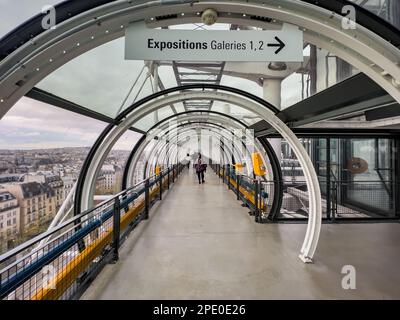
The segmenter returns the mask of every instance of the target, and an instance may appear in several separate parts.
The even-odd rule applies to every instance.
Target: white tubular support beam
[[[177,119],[171,121],[176,125],[171,125],[168,122],[155,129],[163,131],[169,130],[167,134],[170,138],[172,135],[172,133],[175,134],[179,124],[182,122],[203,121],[211,121],[214,123],[220,123],[232,128],[233,129],[246,129],[239,124],[239,123],[232,120],[226,117],[214,114],[200,114],[196,115],[192,114],[187,114],[189,115],[181,116]],[[237,155],[235,156],[240,156],[241,152],[240,151],[241,148],[238,147]],[[185,126],[185,128],[189,127],[194,128],[193,126]],[[227,134],[226,137],[228,139],[230,138]],[[136,162],[132,165],[136,166]],[[173,139],[167,138],[171,141]],[[222,131],[228,130],[227,128]],[[247,170],[249,167],[247,165]]]
[[[146,21],[150,28],[177,24],[198,23],[201,19],[195,14],[211,7],[218,11],[220,16],[218,22],[269,29],[272,23],[251,19],[251,16],[269,17],[277,22],[273,25],[276,29],[283,23],[296,24],[304,33],[305,41],[327,50],[353,65],[370,77],[400,103],[400,50],[387,41],[361,25],[357,25],[355,29],[342,29],[343,16],[309,3],[291,0],[280,0],[278,5],[277,0],[251,0],[233,1],[227,0],[213,1],[199,0],[195,2],[191,0],[167,1],[124,1],[120,0],[97,7],[58,24],[56,29],[45,31],[17,49],[0,62],[0,118],[24,95],[33,87],[51,73],[74,58],[100,45],[124,36],[126,26],[133,22]],[[152,17],[176,14],[177,18],[151,22]]]
[[[57,226],[58,224],[63,222],[70,213],[73,207],[74,203],[74,199],[76,188],[76,184],[75,182],[72,188],[69,192],[67,196],[57,213],[48,227],[47,230],[48,231]],[[48,242],[49,238],[45,238],[47,239],[43,239],[38,245],[38,249],[42,247]]]
[[[158,160],[160,156],[159,152],[163,151],[163,148],[167,148],[166,152],[164,152],[165,156],[169,151],[169,149],[173,147],[176,143],[172,143],[169,147],[165,145],[161,146],[159,141],[158,146],[156,146],[151,153],[149,164],[150,163],[158,162],[156,163],[162,163],[163,160],[160,161]],[[183,135],[188,136],[186,135],[194,136],[193,132],[190,132],[199,127],[195,124],[193,124],[183,129],[185,130],[179,130],[179,128],[173,132],[173,139],[179,138],[179,135]],[[207,130],[204,134],[208,136],[219,137],[223,136],[228,139],[225,133],[220,131],[216,131],[212,124],[201,128]],[[232,154],[234,154],[236,158],[243,156],[241,152],[239,147],[235,145],[227,146]],[[149,176],[149,167],[146,174]],[[212,132],[207,132],[209,129]],[[249,151],[246,149],[247,153]]]
[[[214,114],[206,114],[208,115],[201,114],[195,115],[190,114],[178,117],[176,120],[176,124],[187,121],[194,121],[203,119],[203,117],[207,117],[207,120],[210,120],[227,125],[227,126],[239,129],[245,129],[244,125],[243,127],[237,122],[229,118]],[[157,142],[152,143],[150,142],[157,141],[153,139],[147,143],[144,143],[136,153],[132,161],[128,170],[127,187],[134,185],[133,177],[137,167],[137,164],[143,153],[144,152],[150,154],[146,157],[150,158],[151,151],[145,152],[146,147],[151,150],[156,147]],[[254,139],[254,148],[259,151],[262,156],[263,160],[267,167],[268,176],[269,180],[273,180],[272,168],[269,159],[265,156],[265,152],[262,152],[263,148],[257,139],[256,139],[247,132],[245,137],[248,139]],[[252,175],[252,163],[251,154],[249,154],[249,158],[246,158],[246,167],[248,175]],[[165,130],[171,127],[167,122],[154,130]],[[246,150],[250,153],[252,151]],[[175,118],[173,121],[175,122]]]
[[[95,155],[94,159],[89,167],[83,191],[82,200],[82,211],[91,207],[94,193],[96,178],[103,162],[109,151],[118,140],[121,135],[131,127],[131,125],[148,114],[153,112],[167,105],[178,103],[182,101],[197,100],[209,100],[227,102],[244,108],[256,114],[271,125],[286,140],[298,159],[303,169],[309,193],[309,213],[307,230],[303,244],[300,253],[300,257],[302,261],[307,263],[312,261],[319,239],[322,218],[321,195],[318,179],[312,163],[306,151],[296,136],[285,123],[284,123],[270,110],[248,99],[229,93],[224,93],[213,91],[196,91],[190,92],[187,91],[158,98],[139,107],[126,116],[120,124],[112,130],[103,142]]]

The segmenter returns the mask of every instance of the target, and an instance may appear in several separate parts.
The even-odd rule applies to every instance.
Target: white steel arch
[[[241,127],[238,122],[232,120],[226,117],[221,116],[216,114],[206,114],[202,114],[196,115],[189,114],[185,116],[180,116],[177,120],[177,124],[181,121],[195,121],[201,119],[206,119],[222,123],[231,127],[245,129],[245,127]],[[139,148],[135,154],[131,162],[128,170],[127,183],[127,187],[134,185],[133,179],[137,164],[141,155],[144,151],[147,146],[150,145],[150,141],[148,144],[143,143]],[[269,159],[265,158],[264,152],[260,152],[263,158],[264,163],[266,163],[268,170],[268,178],[272,180],[273,178],[272,172],[273,172]],[[257,139],[255,139],[255,148],[258,150],[263,150],[263,148]],[[169,124],[165,124],[160,126],[161,129],[165,128],[169,126]],[[155,149],[157,142],[154,142],[153,147]],[[249,136],[248,136],[248,138],[254,138]]]
[[[231,1],[227,0],[211,1],[199,0],[195,2],[191,0],[169,1],[125,1],[119,0],[100,6],[60,23],[56,29],[47,30],[20,47],[0,62],[0,118],[24,95],[35,85],[49,74],[72,59],[89,50],[124,35],[125,29],[132,22],[147,21],[151,27],[198,22],[199,18],[196,13],[211,7],[216,9],[221,14],[218,22],[265,28],[271,28],[273,23],[249,19],[252,16],[268,17],[279,23],[289,23],[299,26],[304,32],[305,41],[328,50],[356,67],[376,82],[400,103],[400,50],[387,41],[361,25],[357,25],[355,29],[342,29],[343,17],[319,6],[301,1],[285,0],[263,0]],[[153,22],[155,16],[179,13],[176,19]]]
[[[177,130],[174,129],[180,130],[178,125],[182,122],[203,121],[211,121],[215,123],[221,123],[229,126],[235,129],[246,129],[239,124],[239,123],[232,120],[226,117],[223,117],[219,115],[213,114],[204,114],[199,115],[189,114],[185,116],[181,116],[177,118],[172,120],[172,126],[170,122],[165,123],[156,129],[159,130],[164,130],[168,129],[167,135],[169,136]],[[228,128],[223,128],[221,133],[224,132],[231,132]],[[247,136],[247,138],[254,139],[254,137]],[[227,135],[226,134],[227,139],[232,138]],[[200,126],[206,126],[205,123]],[[185,128],[189,127],[191,126],[186,125]],[[238,151],[237,156],[241,153]]]
[[[211,130],[212,134],[208,134],[210,136],[217,137],[215,136],[223,137],[227,139],[231,138],[227,136],[228,132],[225,132],[226,129],[220,131],[216,131],[216,127],[211,124],[207,126],[208,125],[198,125],[195,123],[191,125],[184,128],[184,130],[177,129],[172,132],[174,141],[176,139],[181,135],[187,136],[189,130],[199,129],[204,130]],[[158,152],[161,152],[161,149],[167,146],[159,146],[163,142],[159,141],[153,149],[149,158],[149,163],[153,163],[155,158],[157,159],[157,163],[160,155]],[[231,149],[231,146],[226,146],[232,151],[230,152],[235,154],[236,159],[240,159],[244,156],[239,147],[233,144]],[[246,160],[246,166],[247,174],[250,175],[249,168],[249,164]],[[149,176],[149,168],[147,168],[147,176]],[[169,147],[175,146],[175,142]],[[164,158],[168,152],[164,152]],[[193,136],[198,133],[192,133],[192,137]],[[246,147],[245,149],[249,154],[249,151]],[[163,160],[160,159],[160,163],[163,163]],[[268,166],[270,165],[265,161],[264,162]],[[133,165],[134,169],[136,167],[134,163]],[[270,172],[270,166],[267,171]],[[208,132],[203,133],[207,135]],[[265,158],[263,155],[263,159]]]
[[[209,100],[229,102],[235,105],[240,106],[256,114],[271,125],[288,143],[296,155],[303,170],[308,189],[310,210],[306,234],[300,254],[300,258],[305,262],[311,262],[317,246],[320,232],[322,218],[321,195],[318,179],[311,161],[305,149],[295,135],[286,124],[281,121],[272,111],[254,102],[239,96],[228,93],[224,93],[212,91],[197,91],[189,92],[185,91],[156,99],[137,108],[125,117],[120,124],[111,131],[102,142],[94,157],[88,169],[82,192],[82,205],[81,210],[83,211],[91,207],[94,194],[96,178],[103,162],[108,153],[124,132],[128,130],[134,123],[143,117],[167,105],[170,105],[185,100]]]

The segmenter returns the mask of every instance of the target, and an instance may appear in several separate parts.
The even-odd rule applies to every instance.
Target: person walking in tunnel
[[[204,176],[205,169],[205,165],[202,162],[201,154],[199,154],[198,158],[195,165],[195,169],[198,177],[199,184],[204,183],[205,183]]]
[[[186,160],[187,163],[186,164],[188,171],[190,168],[190,161],[191,163],[190,159],[191,161],[190,155],[191,154],[187,153]]]

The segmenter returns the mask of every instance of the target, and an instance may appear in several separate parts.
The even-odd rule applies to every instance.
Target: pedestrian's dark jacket
[[[201,160],[198,160],[198,161],[195,165],[196,172],[202,172],[206,170],[207,165],[202,163]]]

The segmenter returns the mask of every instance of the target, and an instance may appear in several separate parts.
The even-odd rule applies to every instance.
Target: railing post
[[[149,179],[146,179],[145,184],[145,208],[144,213],[143,220],[147,220],[149,218],[150,202],[150,195],[149,188],[150,182],[149,184]]]
[[[169,191],[170,188],[170,168],[168,168],[167,171],[167,187]]]
[[[236,182],[237,186],[236,190],[237,194],[237,200],[240,200],[240,175],[237,174],[236,177]]]
[[[261,196],[262,189],[262,185],[261,181],[257,181],[257,204],[256,208],[257,208],[255,219],[256,222],[261,223],[261,215],[262,209],[261,205],[262,201],[262,194]]]
[[[254,182],[254,199],[255,205],[254,214],[257,220],[258,212],[258,200],[259,202],[258,197],[259,199],[258,194],[258,180],[255,179]]]
[[[227,182],[229,191],[231,189],[230,182],[231,173],[230,170],[230,165],[228,165],[227,168]]]
[[[331,202],[332,200],[331,209],[331,213],[332,213],[331,217],[332,221],[335,221],[337,212],[338,191],[338,186],[337,182],[332,182],[332,189]]]
[[[120,234],[120,212],[121,214],[120,200],[118,196],[115,200],[114,204],[113,225],[113,255],[112,262],[115,263],[119,260],[119,254]]]
[[[160,184],[159,196],[159,200],[162,200],[162,194],[163,190],[162,181],[162,171],[159,176]]]

